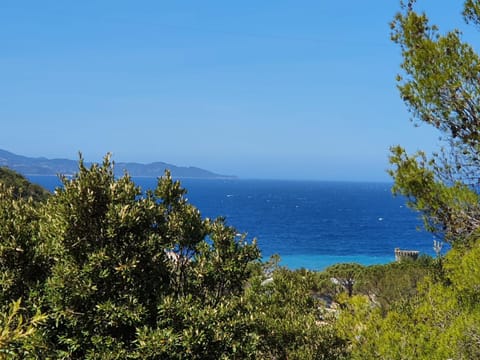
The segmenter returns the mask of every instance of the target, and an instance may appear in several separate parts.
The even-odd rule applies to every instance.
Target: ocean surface
[[[279,254],[282,260],[281,264],[293,269],[302,267],[314,270],[320,270],[332,264],[340,262],[358,262],[366,265],[390,262],[394,260],[394,248],[417,250],[433,256],[433,235],[423,230],[419,215],[406,206],[404,198],[391,196],[391,184],[385,183],[295,181],[263,180],[211,180],[185,179],[180,182],[188,190],[187,199],[199,209],[204,217],[225,216],[228,224],[234,226],[238,232],[246,233],[249,240],[256,238],[265,260],[273,254]],[[30,176],[29,179],[52,190],[61,184],[55,176]],[[153,189],[156,185],[156,178],[134,178],[135,183],[144,189]]]

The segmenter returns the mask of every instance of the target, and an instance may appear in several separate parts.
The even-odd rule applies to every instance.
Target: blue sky
[[[426,126],[415,129],[395,87],[395,78],[401,61],[399,49],[389,39],[389,23],[398,8],[398,1],[242,1],[236,2],[214,1],[9,1],[0,3],[0,122],[0,148],[24,155],[54,158],[76,158],[79,150],[87,160],[99,161],[106,152],[113,152],[115,160],[144,162],[163,161],[178,165],[199,166],[216,172],[250,178],[314,179],[323,180],[388,180],[388,146],[402,143],[409,151],[434,149],[438,135]],[[447,22],[460,19],[461,1],[433,9],[434,18]]]

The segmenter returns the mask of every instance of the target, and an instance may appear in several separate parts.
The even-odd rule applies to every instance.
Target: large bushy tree
[[[16,331],[19,335],[34,335],[38,345],[32,356],[75,359],[180,358],[187,349],[198,358],[220,358],[234,350],[239,354],[252,343],[242,327],[236,328],[232,324],[241,323],[241,315],[236,308],[251,270],[260,255],[256,245],[248,243],[221,218],[214,220],[202,218],[200,212],[184,198],[186,191],[168,174],[158,180],[156,190],[144,192],[126,175],[118,179],[114,177],[113,166],[108,156],[102,164],[87,168],[80,158],[78,173],[72,178],[63,178],[63,185],[44,204],[19,197],[17,189],[0,184],[0,230],[1,310],[8,319],[9,308],[22,299],[23,308],[15,308],[12,319],[24,319],[34,327]],[[19,358],[27,342],[22,336],[23,345],[18,347]],[[46,315],[39,326],[39,311]],[[228,341],[221,341],[220,328]],[[15,348],[12,335],[8,347]],[[5,323],[4,331],[13,326]]]
[[[266,272],[261,269],[259,250],[254,243],[249,243],[222,219],[203,219],[200,213],[185,197],[186,191],[167,172],[152,191],[143,192],[128,175],[116,179],[108,155],[102,164],[87,168],[80,158],[78,173],[71,178],[62,178],[63,184],[44,203],[16,196],[15,189],[0,186],[0,356],[22,359],[309,359],[336,359],[345,354],[345,341],[337,336],[333,327],[333,317],[326,321],[317,301],[311,296],[312,274],[293,273],[283,269],[273,270],[273,281],[264,283]]]

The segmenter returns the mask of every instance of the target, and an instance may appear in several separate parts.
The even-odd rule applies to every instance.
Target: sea
[[[190,203],[196,206],[204,217],[215,218],[221,216],[226,218],[227,224],[235,227],[238,233],[245,233],[249,242],[255,238],[265,260],[275,253],[281,257],[281,265],[293,269],[304,268],[314,270],[321,270],[335,263],[348,262],[356,262],[366,265],[387,263],[394,260],[394,248],[414,250],[433,256],[433,235],[425,231],[419,214],[407,207],[405,198],[391,195],[392,183],[304,181],[218,179],[182,179],[182,186],[188,190],[187,197]],[[52,190],[61,184],[56,176],[29,176],[30,180]],[[157,179],[144,177],[132,178],[143,190],[156,188]]]

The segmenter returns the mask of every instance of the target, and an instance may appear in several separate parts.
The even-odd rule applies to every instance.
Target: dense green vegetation
[[[396,358],[395,354],[413,358],[431,358],[432,346],[438,348],[440,358],[446,354],[476,354],[476,303],[479,274],[475,270],[480,247],[476,246],[466,253],[454,248],[445,258],[422,257],[418,260],[366,267],[358,264],[336,264],[319,273],[305,270],[293,271],[278,267],[278,258],[262,265],[256,244],[249,244],[221,219],[203,219],[197,209],[187,202],[184,189],[167,174],[159,180],[156,190],[143,195],[127,175],[116,180],[108,156],[103,164],[86,168],[80,160],[79,172],[44,202],[18,197],[10,190],[2,191],[0,198],[0,267],[1,275],[0,358],[28,359],[296,359]],[[455,338],[455,346],[448,345]]]
[[[392,23],[392,38],[401,48],[404,59],[403,72],[399,77],[399,89],[414,118],[437,127],[444,135],[445,147],[429,159],[425,153],[410,155],[400,147],[392,148],[394,192],[407,196],[412,207],[423,215],[427,228],[452,247],[445,256],[380,265],[337,264],[321,272],[302,270],[292,271],[279,267],[277,257],[262,265],[256,243],[249,243],[222,219],[205,219],[186,199],[185,190],[166,173],[158,182],[156,189],[145,194],[126,175],[116,180],[108,155],[103,164],[87,168],[81,159],[78,172],[72,179],[63,178],[63,187],[50,196],[34,196],[29,185],[8,171],[2,177],[16,180],[0,185],[0,358],[15,359],[474,359],[480,358],[480,208],[478,196],[480,149],[480,86],[480,59],[470,46],[462,41],[458,31],[441,34],[436,26],[430,24],[426,15],[415,12],[415,1],[404,4]],[[463,17],[467,22],[480,26],[480,2],[467,0]]]
[[[156,190],[144,194],[127,175],[119,179],[115,178],[112,164],[107,156],[103,164],[87,168],[80,159],[78,173],[71,179],[63,178],[63,188],[59,189],[44,202],[15,196],[15,189],[4,189],[0,196],[0,311],[0,356],[23,359],[155,359],[336,358],[342,351],[343,340],[338,337],[331,322],[317,326],[320,314],[318,303],[309,292],[310,283],[299,280],[295,274],[282,270],[273,271],[274,282],[262,285],[266,278],[255,243],[250,244],[222,219],[203,219],[198,210],[186,201],[184,189],[167,174],[159,180]]]
[[[18,197],[22,197],[26,198],[31,197],[36,201],[40,201],[45,200],[49,196],[49,192],[42,187],[36,184],[33,184],[30,182],[23,176],[5,167],[0,167],[0,186],[3,186],[3,189],[10,188],[14,192],[14,196]]]
[[[371,306],[373,301],[358,295],[346,303],[347,310],[341,313],[338,324],[350,343],[349,356],[354,359],[480,359],[479,254],[479,231],[480,207],[478,195],[480,150],[480,89],[478,81],[480,73],[480,59],[471,45],[462,41],[460,31],[456,30],[442,34],[437,26],[430,24],[427,15],[415,12],[415,0],[404,4],[392,23],[392,38],[401,48],[403,57],[402,72],[398,77],[400,93],[412,114],[414,120],[435,126],[443,133],[444,147],[430,158],[423,151],[410,156],[399,146],[392,149],[391,162],[394,166],[391,173],[395,181],[394,192],[408,197],[410,206],[422,213],[426,227],[440,238],[450,243],[453,249],[443,258],[435,259],[428,273],[422,276],[415,275],[409,292],[402,291],[397,298],[390,293],[387,306]],[[464,4],[464,17],[467,23],[480,25],[480,2],[467,0]],[[388,279],[389,287],[403,279],[404,274],[399,273]]]
[[[422,257],[418,260],[364,267],[358,264],[336,264],[319,273],[305,270],[291,271],[278,266],[278,258],[262,264],[255,244],[249,244],[221,219],[203,219],[197,209],[187,202],[184,189],[167,174],[159,179],[157,189],[144,195],[126,175],[119,179],[114,178],[112,166],[107,156],[104,163],[87,169],[80,160],[79,172],[44,202],[15,196],[11,189],[0,193],[0,269],[1,273],[0,358],[30,359],[299,359],[431,358],[433,346],[439,357],[465,353],[465,358],[477,353],[476,335],[478,275],[474,270],[480,247],[476,246],[467,253],[454,249],[444,258]]]

